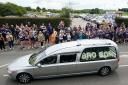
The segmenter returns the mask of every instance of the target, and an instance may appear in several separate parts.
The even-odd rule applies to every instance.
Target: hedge
[[[124,25],[128,27],[128,18],[121,18],[117,17],[115,20],[115,21],[117,25],[117,26],[121,26],[122,23],[126,24]]]
[[[61,20],[63,20],[65,22],[65,26],[70,26],[70,19],[68,18],[32,18],[18,17],[9,18],[5,17],[0,17],[0,25],[8,23],[9,25],[13,25],[11,24],[16,25],[16,24],[19,25],[22,23],[25,24],[23,25],[27,24],[29,21],[31,25],[34,24],[39,25],[37,26],[42,25],[43,22],[45,25],[48,25],[49,21],[51,23],[52,27],[56,28]]]

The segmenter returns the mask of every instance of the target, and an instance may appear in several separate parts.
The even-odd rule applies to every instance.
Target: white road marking
[[[1,65],[0,68],[6,67],[8,64],[3,64],[5,65]]]
[[[0,55],[4,54],[5,53],[0,53]]]
[[[128,67],[128,65],[119,65],[119,67]]]
[[[120,57],[127,57],[128,59],[128,55],[120,55]]]
[[[128,52],[119,52],[122,54],[128,54]]]
[[[5,75],[7,74],[3,75],[3,77],[9,77],[9,75]]]

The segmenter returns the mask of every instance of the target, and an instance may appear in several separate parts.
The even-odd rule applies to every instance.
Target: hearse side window
[[[84,49],[84,51],[82,53],[81,57],[80,58],[80,62],[91,61],[99,60],[97,58],[97,53],[98,49],[96,48],[88,48]]]
[[[74,62],[76,61],[76,54],[70,54],[68,55],[60,55],[60,63],[63,63]]]
[[[114,59],[117,57],[117,53],[115,47],[95,47],[93,48],[86,48],[83,52],[80,58],[80,62],[91,61],[101,60]]]
[[[42,65],[51,64],[55,64],[57,61],[57,56],[51,56],[49,57],[48,57],[44,59],[39,63]]]

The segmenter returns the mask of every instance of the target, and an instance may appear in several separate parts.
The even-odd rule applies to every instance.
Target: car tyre
[[[30,74],[26,73],[22,73],[18,74],[16,78],[18,82],[23,83],[30,83],[32,79],[32,76]]]
[[[104,76],[106,76],[110,74],[111,72],[111,68],[107,66],[106,67],[102,67],[99,71],[99,75]]]

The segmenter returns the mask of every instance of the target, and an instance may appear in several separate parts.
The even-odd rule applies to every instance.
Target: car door
[[[77,72],[76,71],[76,62],[77,54],[68,54],[64,53],[66,54],[60,54],[59,57],[59,62],[57,66],[58,68],[58,73],[61,75],[67,75],[73,73]]]
[[[39,62],[37,68],[34,69],[34,70],[35,74],[34,72],[35,77],[39,78],[42,77],[48,77],[52,76],[57,75],[57,57],[55,54],[54,56],[50,56],[46,58],[45,58],[41,61]]]

